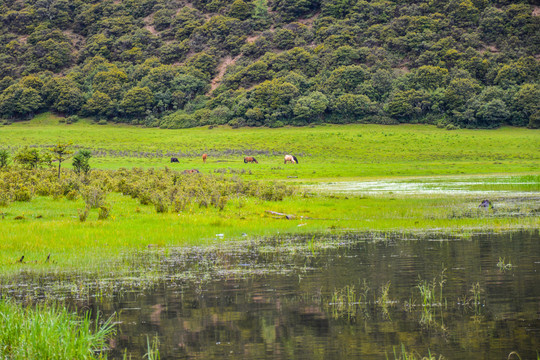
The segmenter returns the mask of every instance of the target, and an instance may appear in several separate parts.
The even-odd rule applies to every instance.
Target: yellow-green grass
[[[151,129],[119,125],[95,125],[86,119],[71,125],[59,123],[59,118],[51,114],[42,114],[31,121],[0,127],[0,147],[13,149],[27,145],[45,146],[69,141],[78,147],[100,151],[104,155],[91,158],[92,168],[171,167],[179,170],[197,168],[204,173],[224,171],[249,179],[282,179],[299,185],[326,181],[393,178],[425,181],[424,176],[435,176],[444,183],[450,175],[468,176],[521,174],[534,182],[521,189],[537,195],[540,169],[540,133],[535,130],[509,127],[495,130],[468,130],[450,131],[422,125],[381,126],[377,125],[352,125],[273,129],[255,128],[231,129],[226,127],[173,130]],[[410,195],[385,194],[364,196],[328,195],[303,196],[301,192],[278,203],[254,199],[230,199],[223,211],[195,206],[181,213],[157,213],[153,206],[144,206],[129,197],[114,193],[106,200],[112,204],[111,218],[97,221],[97,210],[93,210],[86,222],[79,222],[78,209],[85,208],[82,200],[72,201],[35,196],[30,202],[16,202],[0,209],[4,219],[0,218],[0,271],[9,273],[29,269],[105,269],[128,251],[158,247],[208,244],[219,241],[271,235],[282,233],[352,230],[381,231],[421,231],[437,229],[456,232],[475,229],[496,230],[538,228],[539,222],[534,204],[522,204],[506,212],[478,211],[479,196],[453,196],[448,194]],[[499,185],[495,176],[486,178],[480,190],[506,190],[507,185]],[[158,152],[190,153],[177,164],[170,164],[168,155],[147,157]],[[300,164],[283,164],[283,151],[299,155]],[[267,210],[297,215],[292,221],[274,217]],[[243,153],[255,155],[260,164],[243,164]],[[204,152],[211,154],[205,165],[199,157]],[[511,215],[518,207],[520,216]],[[23,264],[16,262],[24,254]],[[44,262],[50,252],[51,262]],[[521,190],[519,186],[509,190]]]
[[[86,222],[80,222],[76,211],[85,207],[82,200],[72,201],[47,197],[36,197],[30,202],[16,202],[4,209],[4,219],[0,221],[2,228],[0,247],[0,269],[5,273],[17,272],[23,269],[101,270],[106,272],[126,252],[150,248],[191,245],[204,245],[226,240],[236,240],[287,233],[352,230],[379,231],[421,231],[437,229],[455,232],[469,232],[475,229],[494,231],[512,230],[524,228],[538,228],[540,217],[531,215],[534,210],[534,203],[521,203],[513,208],[500,208],[495,211],[478,209],[478,198],[466,196],[428,195],[404,196],[392,194],[365,197],[359,196],[330,196],[291,197],[279,202],[270,202],[251,198],[239,200],[231,199],[223,211],[212,208],[200,208],[195,205],[181,213],[157,213],[152,205],[142,205],[129,197],[114,193],[109,195],[108,200],[112,205],[112,214],[107,220],[97,220],[97,210],[92,210]],[[289,220],[270,214],[266,210],[295,215],[294,219]],[[507,216],[518,209],[522,216]],[[51,253],[50,263],[44,262]],[[23,263],[17,262],[24,255]],[[25,218],[16,220],[17,215]]]
[[[13,149],[26,145],[46,146],[59,142],[71,142],[78,147],[101,151],[102,156],[95,156],[90,163],[96,168],[142,167],[160,167],[167,166],[177,169],[196,168],[204,172],[211,172],[217,169],[230,168],[234,171],[248,171],[239,176],[261,179],[287,179],[291,181],[307,181],[329,178],[333,179],[471,174],[538,173],[540,166],[540,131],[507,127],[495,130],[468,130],[450,131],[426,125],[405,125],[393,126],[371,125],[332,125],[309,128],[281,128],[277,129],[255,128],[232,129],[227,127],[171,130],[151,128],[142,128],[124,125],[97,125],[85,120],[70,125],[59,123],[59,118],[47,112],[30,121],[0,127],[0,147]],[[299,165],[283,164],[283,153],[298,154]],[[253,155],[259,160],[259,164],[243,164],[243,155]],[[168,153],[179,154],[180,164],[170,164]],[[207,164],[203,164],[200,156],[204,151],[210,154]]]

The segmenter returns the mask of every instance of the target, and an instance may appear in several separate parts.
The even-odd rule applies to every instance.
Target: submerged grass
[[[97,321],[91,320],[88,313],[82,318],[60,306],[39,304],[34,308],[20,306],[8,300],[0,300],[0,316],[2,324],[0,328],[0,358],[13,360],[24,359],[97,359],[106,358],[106,354],[101,351],[106,350],[106,341],[114,332],[113,326],[110,319],[100,326]]]

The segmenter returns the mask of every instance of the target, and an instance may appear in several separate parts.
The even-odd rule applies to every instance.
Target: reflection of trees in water
[[[538,258],[540,244],[538,232],[459,236],[433,235],[416,236],[368,234],[361,237],[344,235],[334,242],[340,246],[328,246],[330,239],[317,241],[311,236],[245,244],[236,249],[221,248],[211,252],[202,251],[181,255],[173,253],[156,257],[158,280],[143,287],[122,285],[123,291],[111,286],[100,298],[92,287],[83,287],[63,298],[73,308],[103,313],[102,318],[114,312],[118,313],[118,335],[110,343],[112,357],[121,358],[125,348],[136,359],[147,353],[147,340],[159,336],[161,358],[348,358],[376,358],[402,343],[409,349],[426,355],[428,346],[439,354],[465,358],[480,355],[493,359],[495,351],[518,350],[523,358],[535,356],[534,349],[540,347],[539,340],[528,329],[540,328],[536,314],[540,298]],[[433,293],[429,309],[424,306],[419,284],[425,284]],[[502,256],[511,261],[514,267],[503,272],[497,265]],[[48,280],[43,279],[33,292],[45,296]],[[30,286],[21,286],[18,290],[22,299],[29,294]],[[337,293],[344,295],[342,309],[332,296]],[[388,285],[384,301],[384,288]]]

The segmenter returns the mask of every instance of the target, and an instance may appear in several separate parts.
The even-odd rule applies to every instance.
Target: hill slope
[[[534,127],[540,126],[540,9],[534,1],[454,0],[450,1],[350,0],[242,0],[184,1],[142,0],[106,1],[30,0],[22,1],[0,1],[0,116],[10,121],[32,117],[35,113],[46,110],[129,123],[174,128],[228,123],[232,126],[281,126],[285,124],[302,125],[321,122],[345,123],[366,122],[389,124],[403,122],[427,122],[449,127],[494,127],[504,124]]]

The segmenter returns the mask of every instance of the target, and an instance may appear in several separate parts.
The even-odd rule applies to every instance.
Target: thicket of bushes
[[[69,1],[65,0],[7,0],[0,4],[0,115],[9,121],[28,118],[41,111],[49,110],[64,114],[93,117],[100,123],[111,121],[171,128],[224,124],[234,126],[281,126],[289,124],[372,122],[384,124],[426,122],[450,127],[494,127],[504,124],[534,127],[540,126],[540,64],[540,9],[534,0],[415,0],[411,1],[385,0],[366,1],[362,0],[196,0],[189,4],[180,0]],[[225,59],[229,64],[223,78],[216,78]],[[71,115],[66,122],[77,121]]]
[[[27,169],[11,167],[0,170],[0,206],[6,206],[15,201],[30,201],[36,196],[50,196],[54,198],[64,197],[69,200],[83,199],[87,207],[79,211],[79,218],[84,222],[90,209],[95,208],[99,209],[99,216],[104,219],[108,217],[111,207],[107,202],[107,194],[111,192],[122,193],[138,200],[141,205],[153,205],[157,212],[180,212],[187,211],[193,207],[213,207],[223,211],[229,199],[250,197],[268,201],[280,201],[294,193],[294,188],[279,183],[271,182],[246,181],[236,177],[226,177],[222,175],[206,174],[184,174],[167,168],[146,170],[138,168],[113,170],[93,170],[85,175],[69,170],[64,170],[59,180],[55,170],[47,169]]]

